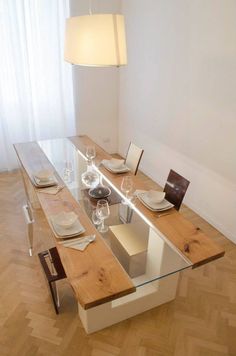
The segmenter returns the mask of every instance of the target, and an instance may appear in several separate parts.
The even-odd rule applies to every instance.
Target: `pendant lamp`
[[[90,14],[90,15],[71,17],[66,20],[65,48],[64,57],[67,62],[77,65],[86,66],[104,67],[109,66],[121,66],[127,64],[126,44],[125,31],[124,16],[119,14]]]

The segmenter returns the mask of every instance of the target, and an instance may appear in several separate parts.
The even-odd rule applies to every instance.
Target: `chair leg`
[[[49,285],[52,297],[55,310],[57,314],[59,314],[59,310],[60,304],[59,295],[57,287],[56,282],[51,281],[50,283],[49,281]],[[47,257],[48,257],[50,261],[51,273],[53,275],[57,275],[57,274],[52,257],[50,251],[51,250],[47,250],[47,255],[44,256]]]
[[[56,281],[66,278],[66,275],[62,264],[58,253],[56,247],[54,247],[48,250],[44,251],[43,251],[38,254],[39,258],[41,264],[48,282],[51,295],[56,314],[59,314],[59,310],[60,304]]]
[[[56,282],[49,282],[49,286],[53,302],[56,314],[59,314],[59,309],[58,309],[60,305],[59,300],[58,290],[57,289]]]

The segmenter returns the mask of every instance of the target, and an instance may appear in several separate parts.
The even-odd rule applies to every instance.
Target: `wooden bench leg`
[[[30,207],[28,206],[30,205],[25,205],[22,207],[25,219],[27,226],[27,236],[29,248],[29,255],[32,256],[33,252],[33,227],[34,221],[32,212]]]

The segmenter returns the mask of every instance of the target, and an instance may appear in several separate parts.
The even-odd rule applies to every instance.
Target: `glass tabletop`
[[[105,223],[108,227],[108,231],[101,234],[104,240],[132,280],[135,286],[138,287],[182,270],[191,267],[191,263],[155,229],[149,226],[148,222],[135,206],[135,202],[122,202],[122,198],[123,194],[116,189],[108,178],[104,179],[104,175],[100,172],[98,161],[96,159],[96,166],[88,162],[86,158],[73,144],[69,139],[64,138],[58,139],[39,141],[37,142],[73,196],[83,208],[90,220],[97,228],[101,227],[101,222],[95,213],[98,199],[91,197],[90,188],[85,185],[84,174],[94,172],[98,180],[94,180],[95,185],[108,187],[112,193],[105,199],[108,203],[110,212],[109,216],[105,219]]]

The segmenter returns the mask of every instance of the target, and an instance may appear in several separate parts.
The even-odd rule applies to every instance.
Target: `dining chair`
[[[179,210],[185,195],[188,187],[190,183],[186,178],[182,177],[182,176],[171,169],[168,176],[164,189],[164,191],[166,194],[165,198],[171,203],[174,204],[175,210]]]
[[[135,175],[137,174],[138,168],[143,154],[144,150],[138,147],[134,144],[131,142],[130,142],[128,150],[125,161],[126,166],[129,168],[130,168],[131,172]]]
[[[62,265],[61,260],[56,247],[53,247],[48,250],[38,253],[39,259],[45,274],[46,278],[48,282],[53,302],[56,314],[59,314],[59,309],[60,305],[59,296],[56,284],[57,281],[62,279],[67,278],[66,274]]]

